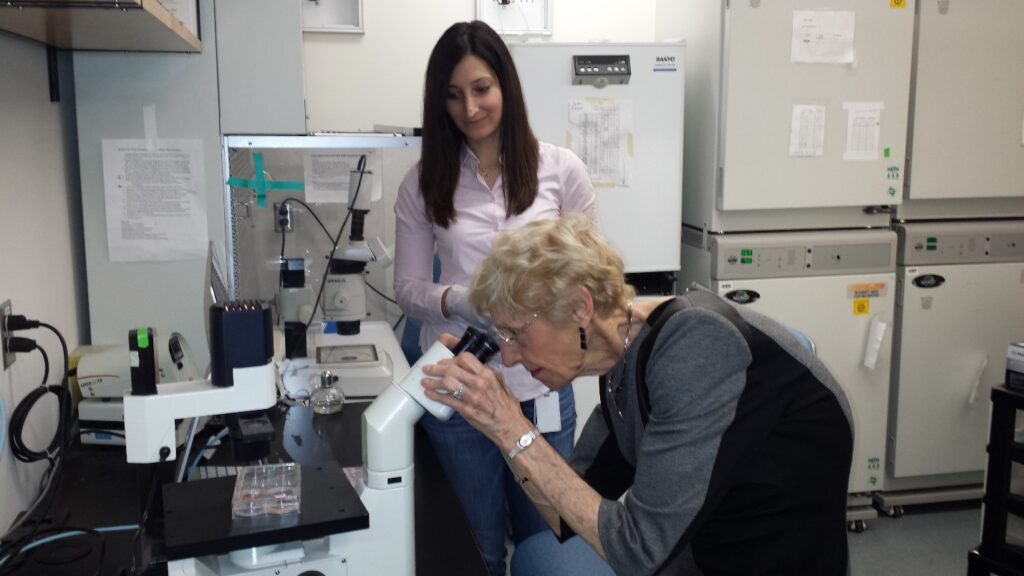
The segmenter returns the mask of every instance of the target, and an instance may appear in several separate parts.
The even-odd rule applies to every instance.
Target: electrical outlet
[[[8,340],[11,334],[7,329],[7,318],[13,314],[11,301],[8,300],[0,304],[0,342],[2,342],[3,365],[5,370],[14,363],[16,356],[13,352],[8,352]]]
[[[281,214],[282,203],[274,203],[273,208],[274,225],[275,233],[281,232],[283,228],[285,231],[289,232],[294,231],[291,204],[285,203],[283,205],[285,214]]]

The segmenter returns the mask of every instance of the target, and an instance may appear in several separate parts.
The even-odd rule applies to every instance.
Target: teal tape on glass
[[[257,199],[257,205],[260,207],[266,207],[266,194],[267,190],[289,190],[300,191],[304,190],[304,183],[293,181],[267,181],[265,175],[262,153],[254,153],[254,168],[255,176],[252,180],[234,177],[230,177],[227,181],[228,185],[237,187],[248,188],[255,190]]]

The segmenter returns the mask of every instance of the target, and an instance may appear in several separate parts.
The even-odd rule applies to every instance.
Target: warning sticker
[[[870,299],[866,298],[856,298],[853,303],[853,315],[868,315],[870,312]]]
[[[890,0],[890,9],[901,9],[906,8],[906,4],[907,4],[906,0]]]
[[[847,290],[848,298],[852,299],[873,298],[883,297],[887,295],[887,282],[878,282],[876,283],[861,283],[848,285]]]

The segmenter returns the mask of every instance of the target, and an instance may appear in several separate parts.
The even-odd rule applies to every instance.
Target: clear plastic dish
[[[232,500],[232,517],[252,517],[266,515],[283,515],[299,512],[301,501],[301,467],[293,463],[284,464],[251,466],[239,469],[235,484]]]

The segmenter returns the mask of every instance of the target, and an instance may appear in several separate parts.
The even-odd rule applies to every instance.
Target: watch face
[[[525,448],[531,445],[534,439],[534,434],[531,432],[526,432],[519,440],[519,445],[524,448]]]

